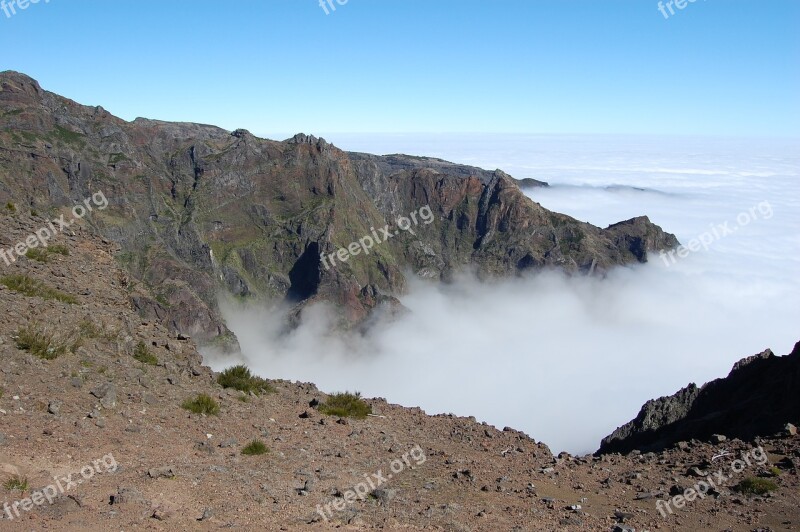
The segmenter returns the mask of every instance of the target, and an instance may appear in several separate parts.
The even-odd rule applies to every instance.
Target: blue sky
[[[316,0],[241,0],[234,2],[198,0],[42,0],[8,17],[0,10],[0,70],[18,70],[33,76],[47,89],[91,105],[101,105],[121,118],[145,117],[211,123],[230,129],[243,127],[255,133],[402,132],[713,134],[752,136],[800,136],[800,3],[796,0],[698,0],[665,19],[654,0],[349,0],[327,16]]]

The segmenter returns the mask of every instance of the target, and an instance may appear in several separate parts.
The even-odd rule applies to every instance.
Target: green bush
[[[69,304],[77,304],[78,300],[73,296],[59,291],[41,282],[26,275],[10,275],[0,278],[0,283],[12,290],[29,297],[41,297],[44,299],[50,299],[60,301]]]
[[[18,331],[15,338],[17,348],[27,351],[40,358],[47,360],[53,360],[67,352],[67,344],[55,341],[53,335],[33,328],[25,327]]]
[[[29,486],[28,478],[23,478],[18,475],[12,475],[4,484],[4,488],[9,491],[14,491],[16,490],[24,493],[28,490]]]
[[[751,495],[764,495],[770,492],[778,489],[778,485],[771,480],[763,478],[754,477],[750,477],[743,480],[734,488],[741,493]]]
[[[74,132],[66,128],[57,125],[54,129],[50,134],[50,136],[60,140],[65,143],[74,144],[83,144],[82,139],[84,136],[83,134]]]
[[[361,399],[361,394],[358,392],[355,393],[345,392],[331,395],[328,400],[318,406],[318,411],[329,416],[349,417],[359,419],[363,419],[372,413],[371,406]]]
[[[242,454],[248,456],[254,456],[266,454],[269,450],[266,445],[262,442],[258,440],[254,440],[242,449]]]
[[[27,258],[45,263],[51,262],[53,254],[58,254],[66,256],[70,255],[67,247],[63,245],[49,245],[51,246],[32,248],[28,249],[25,255]]]
[[[159,362],[157,357],[151,353],[146,345],[140,340],[134,350],[133,358],[140,362],[153,366],[157,366]]]
[[[32,248],[28,249],[25,255],[28,259],[35,260],[44,263],[50,262],[51,259],[49,253],[43,248]]]
[[[112,341],[117,337],[117,333],[110,330],[104,325],[98,326],[88,318],[86,318],[79,323],[78,330],[79,338],[83,339],[84,338],[103,339],[107,341]]]
[[[49,253],[58,254],[65,256],[69,256],[69,249],[65,245],[59,244],[50,245],[46,248]]]
[[[252,375],[251,371],[245,365],[237,365],[223,371],[218,378],[218,383],[225,388],[230,388],[247,393],[253,392],[254,394],[275,392],[274,388],[264,379],[260,377]]]
[[[205,394],[201,394],[192,400],[186,400],[181,406],[185,409],[196,414],[214,415],[218,415],[220,411],[220,406],[213,398]]]

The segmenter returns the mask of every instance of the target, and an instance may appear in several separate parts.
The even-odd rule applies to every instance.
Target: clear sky
[[[101,105],[121,118],[145,117],[211,123],[230,129],[243,127],[257,134],[302,132],[656,133],[800,136],[800,0],[697,0],[665,19],[654,0],[351,0],[326,14],[316,0],[42,0],[9,17],[0,9],[0,70],[19,70],[39,80],[43,87],[89,105]]]

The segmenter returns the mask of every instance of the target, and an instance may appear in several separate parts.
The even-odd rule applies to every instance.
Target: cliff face
[[[220,287],[241,298],[284,298],[301,306],[317,300],[328,300],[340,307],[343,327],[359,323],[378,305],[396,303],[391,294],[403,294],[406,269],[428,278],[446,280],[463,267],[475,267],[481,276],[502,276],[545,267],[558,267],[574,272],[601,272],[616,265],[646,261],[646,252],[676,246],[677,240],[643,217],[602,229],[544,209],[521,192],[515,180],[501,171],[487,171],[434,159],[398,155],[381,157],[341,151],[324,140],[302,134],[283,142],[260,139],[243,130],[231,132],[207,125],[138,119],[128,123],[97,107],[86,107],[42,89],[35,80],[16,72],[0,72],[0,199],[43,214],[79,202],[100,190],[108,198],[109,208],[93,216],[94,230],[121,245],[120,264],[137,280],[158,295],[131,297],[141,314],[155,318],[202,341],[235,342],[218,314],[215,300]],[[319,259],[386,227],[393,238],[331,267]],[[412,226],[413,232],[399,230],[397,219],[429,206],[433,221]]]
[[[757,436],[769,436],[781,432],[786,423],[798,423],[800,419],[800,342],[788,356],[778,357],[768,350],[738,362],[727,377],[710,382],[699,388],[692,384],[673,395],[646,402],[635,419],[619,428],[602,440],[598,453],[629,452],[635,449],[645,451],[660,450],[677,442],[694,439],[706,440],[715,433],[747,441]]]

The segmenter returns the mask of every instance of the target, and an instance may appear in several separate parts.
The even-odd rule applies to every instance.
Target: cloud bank
[[[449,412],[523,430],[555,451],[590,452],[598,447],[601,438],[634,416],[645,400],[672,393],[690,382],[702,383],[727,374],[733,362],[769,347],[784,355],[800,337],[800,278],[800,163],[794,153],[800,153],[789,140],[766,143],[709,139],[686,144],[675,139],[604,137],[503,137],[372,138],[344,140],[348,150],[426,154],[488,168],[501,167],[516,176],[548,180],[554,187],[526,191],[533,199],[548,208],[603,226],[644,213],[686,243],[723,223],[736,230],[672,262],[655,255],[647,265],[616,269],[606,279],[565,277],[553,272],[485,284],[466,275],[447,287],[416,279],[402,301],[412,312],[396,322],[377,325],[366,337],[338,338],[325,334],[333,309],[320,306],[305,314],[303,326],[286,337],[279,336],[281,317],[279,309],[247,308],[222,301],[226,321],[239,337],[245,362],[261,376],[314,382],[325,391],[358,390],[364,394],[435,413]],[[216,370],[237,361],[209,356],[208,360]],[[756,213],[747,224],[736,223],[741,212]],[[381,141],[395,149],[381,149]]]

